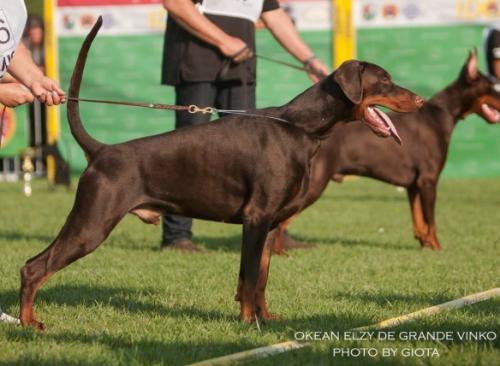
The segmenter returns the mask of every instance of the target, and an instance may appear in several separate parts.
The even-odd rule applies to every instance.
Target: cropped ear
[[[349,100],[355,104],[360,104],[362,100],[363,94],[362,80],[361,76],[363,69],[362,63],[358,61],[354,60],[344,62],[335,72],[334,75],[334,79],[338,84],[342,90]]]
[[[470,81],[476,80],[478,77],[478,71],[477,54],[477,50],[474,46],[473,50],[469,51],[468,59],[467,60],[464,66],[465,70],[465,75],[467,80]]]

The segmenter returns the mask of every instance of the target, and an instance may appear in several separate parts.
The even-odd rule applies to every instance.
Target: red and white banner
[[[435,26],[467,23],[500,24],[500,0],[352,0],[354,23],[357,28],[386,27],[430,26]],[[104,19],[102,34],[136,34],[159,33],[163,32],[166,22],[166,13],[161,4],[162,0],[58,0],[57,32],[62,36],[85,35],[98,16],[102,15]],[[332,30],[332,0],[280,0],[283,9],[288,13],[298,30]]]
[[[465,23],[474,23],[491,24],[500,23],[500,0],[390,0],[386,1],[374,0],[353,0],[354,8],[354,19],[356,26],[360,28],[379,27],[436,26],[441,26]]]
[[[103,5],[107,6],[114,5],[116,6],[121,5],[126,5],[149,4],[161,4],[162,0],[58,0],[56,5],[60,7],[63,6],[96,6]]]
[[[56,17],[56,31],[59,36],[82,36],[86,35],[99,16],[103,16],[103,25],[100,35],[134,35],[156,33],[160,33],[164,31],[166,22],[166,12],[162,6],[160,0],[58,0],[58,5]]]

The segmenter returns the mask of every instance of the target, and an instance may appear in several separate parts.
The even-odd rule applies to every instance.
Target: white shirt
[[[5,74],[12,59],[15,51],[22,37],[23,31],[25,27],[27,18],[27,11],[23,0],[0,0],[0,79]]]
[[[262,11],[264,0],[205,0],[199,5],[197,4],[201,12],[206,14],[219,15],[247,19],[255,23],[259,18]]]

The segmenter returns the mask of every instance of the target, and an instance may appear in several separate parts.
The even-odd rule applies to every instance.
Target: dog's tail
[[[88,134],[84,127],[80,118],[79,103],[77,100],[68,99],[67,110],[67,115],[71,132],[78,143],[87,155],[87,159],[91,158],[97,150],[104,146],[104,144],[96,140]],[[78,98],[84,69],[89,49],[94,39],[102,25],[102,17],[100,16],[83,43],[79,54],[76,63],[71,79],[68,93],[70,98]]]

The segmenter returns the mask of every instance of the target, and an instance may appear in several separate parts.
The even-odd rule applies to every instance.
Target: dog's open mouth
[[[500,121],[500,111],[499,111],[491,105],[485,103],[481,105],[481,107],[482,111],[486,120],[490,123],[499,123]]]
[[[394,125],[389,117],[384,112],[372,105],[365,108],[364,113],[363,119],[366,124],[373,130],[376,135],[383,137],[387,137],[391,136],[401,145],[402,141]]]

